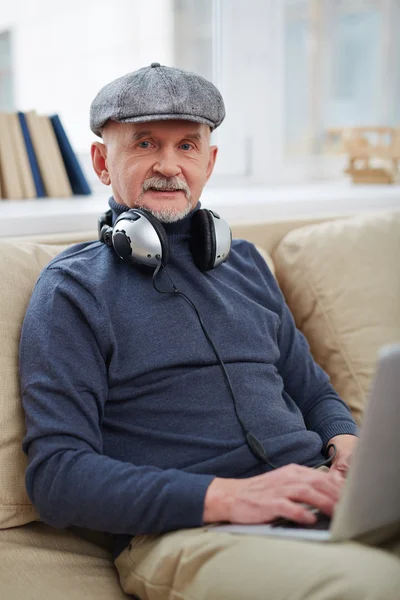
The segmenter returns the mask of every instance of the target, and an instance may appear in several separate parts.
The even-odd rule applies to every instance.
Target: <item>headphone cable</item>
[[[161,258],[158,254],[156,257],[159,262],[152,276],[152,283],[155,290],[161,294],[173,294],[181,296],[191,307],[194,311],[197,317],[203,332],[207,340],[212,348],[221,368],[232,398],[235,412],[237,419],[240,424],[245,435],[247,445],[256,457],[274,470],[280,468],[269,460],[263,445],[257,437],[249,430],[239,414],[236,397],[232,386],[230,378],[224,363],[207,330],[198,309],[190,298],[176,287],[166,267],[162,263]],[[157,286],[156,279],[162,267],[170,282],[173,290],[162,290]],[[327,448],[327,453],[332,446],[334,450],[332,455],[325,460],[312,467],[315,469],[324,466],[330,466],[337,453],[336,445],[330,444]]]

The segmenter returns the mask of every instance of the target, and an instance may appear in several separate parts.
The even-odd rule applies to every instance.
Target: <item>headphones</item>
[[[159,220],[146,210],[140,209],[130,209],[119,215],[112,227],[112,211],[108,210],[98,218],[98,227],[99,241],[113,247],[116,253],[122,260],[131,264],[149,267],[155,269],[161,262],[163,266],[167,265],[170,257],[170,253],[167,233]],[[202,273],[215,268],[228,259],[231,248],[232,235],[229,225],[214,211],[207,209],[199,209],[193,215],[191,220],[192,228],[191,251],[195,264]]]

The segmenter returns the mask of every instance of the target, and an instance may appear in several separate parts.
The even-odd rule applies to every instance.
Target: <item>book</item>
[[[28,111],[25,115],[26,120],[39,166],[45,189],[47,195],[51,197],[68,197],[72,195],[72,190],[70,186],[56,138],[48,117],[40,116],[34,111]]]
[[[4,198],[11,199],[22,199],[24,194],[17,167],[17,156],[15,152],[12,136],[12,119],[11,114],[2,112],[0,115],[0,158],[2,181],[2,194]]]
[[[87,195],[91,194],[91,190],[84,175],[83,171],[73,150],[64,128],[58,115],[52,115],[50,118],[58,143],[70,183],[73,193],[79,195]]]
[[[10,132],[13,145],[19,179],[22,186],[23,197],[28,199],[36,197],[36,191],[29,160],[20,123],[20,121],[17,113],[10,113],[9,118]]]
[[[44,186],[39,167],[36,155],[34,149],[24,113],[18,111],[18,115],[20,122],[21,128],[30,165],[33,179],[36,191],[36,197],[40,198],[46,195]]]
[[[57,196],[59,190],[56,176],[53,171],[51,162],[49,156],[45,135],[42,129],[39,117],[35,111],[30,111],[25,113],[25,117],[32,143],[39,167],[45,190],[46,195],[51,196]]]
[[[39,119],[46,138],[49,157],[57,179],[57,183],[59,190],[57,196],[64,197],[68,197],[73,195],[73,193],[69,180],[64,162],[50,118],[44,115],[39,115]]]

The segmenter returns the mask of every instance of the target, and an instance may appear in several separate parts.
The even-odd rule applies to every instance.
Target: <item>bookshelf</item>
[[[0,198],[7,200],[33,199],[46,197],[53,198],[61,197],[68,198],[73,195],[90,195],[91,191],[84,173],[62,124],[59,115],[39,115],[34,109],[26,112],[6,112],[0,111]]]
[[[232,224],[245,223],[335,215],[339,215],[386,210],[400,210],[400,185],[351,185],[346,181],[336,180],[320,183],[271,187],[264,186],[242,187],[209,187],[205,189],[201,200],[203,206],[214,209]],[[75,196],[68,198],[48,198],[15,201],[0,201],[0,237],[16,237],[23,236],[96,230],[98,216],[108,208],[109,187],[91,196]]]

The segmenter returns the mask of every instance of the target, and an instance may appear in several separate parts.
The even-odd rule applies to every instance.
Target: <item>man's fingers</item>
[[[312,512],[300,504],[299,504],[288,499],[280,499],[276,504],[275,510],[277,518],[282,517],[289,520],[302,524],[312,524],[316,522],[317,518]]]
[[[252,478],[241,480],[233,480],[233,502],[228,503],[229,515],[222,519],[237,523],[267,523],[280,517],[305,525],[315,523],[317,518],[310,509],[315,508],[327,515],[331,516],[339,499],[344,479],[337,473],[319,471],[306,467],[295,465],[289,465],[270,472]]]
[[[321,480],[316,480],[312,483],[312,487],[319,492],[323,493],[329,496],[336,501],[340,498],[344,482],[343,477],[338,473],[326,474],[325,478]]]
[[[289,499],[298,502],[302,502],[310,505],[318,509],[325,514],[332,517],[338,498],[318,491],[310,486],[302,484],[296,484],[291,487],[288,495]]]
[[[328,472],[319,472],[315,471],[308,477],[306,481],[316,489],[321,492],[325,493],[331,496],[335,499],[338,500],[340,496],[344,482],[343,479],[336,474],[332,473],[331,470]]]
[[[343,474],[341,471],[335,469],[333,465],[330,469],[329,474],[329,476],[333,478],[338,482],[340,486],[343,486],[344,483]]]
[[[331,468],[332,474],[334,474],[341,477],[344,483],[344,478],[345,478],[348,472],[349,464],[343,461],[338,461],[337,463],[333,464]]]

